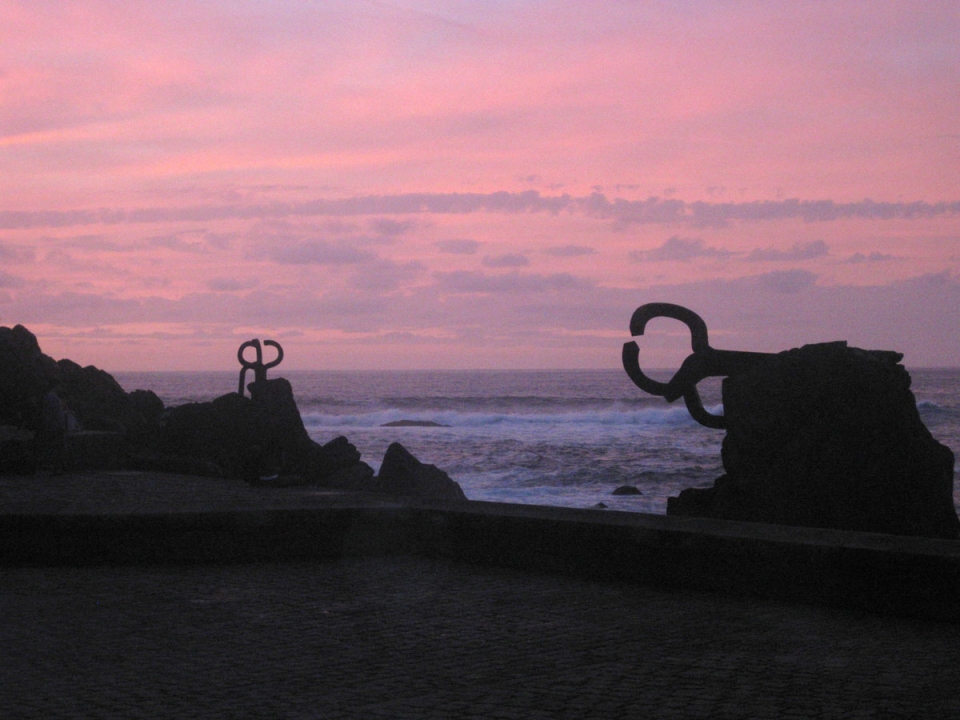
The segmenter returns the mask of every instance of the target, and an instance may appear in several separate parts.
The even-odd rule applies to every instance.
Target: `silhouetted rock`
[[[61,372],[58,393],[76,417],[82,428],[86,430],[142,433],[147,420],[134,408],[129,396],[110,374],[93,366],[82,367],[68,359],[63,359],[57,362]]]
[[[167,411],[161,425],[158,449],[162,454],[185,457],[212,463],[220,468],[223,475],[254,481],[263,476],[296,472],[314,443],[291,425],[289,414],[281,410],[276,418],[270,412],[277,409],[274,404],[266,405],[236,393],[228,393],[209,402],[182,405]],[[289,390],[289,382],[270,379],[277,389],[274,399],[278,402]],[[290,393],[289,402],[294,402]]]
[[[191,463],[213,463],[222,475],[251,479],[269,473],[262,465],[262,457],[265,452],[258,413],[251,399],[231,393],[209,402],[187,404],[171,408],[164,413],[157,445],[160,455],[189,458]]]
[[[138,389],[129,393],[129,397],[131,405],[142,417],[148,427],[157,428],[161,417],[165,408],[163,401],[151,390],[146,390]]]
[[[907,371],[899,363],[900,353],[858,350],[842,342],[810,345],[771,356],[747,372],[723,380],[723,399],[727,430],[721,453],[726,473],[709,489],[688,489],[668,501],[668,514],[946,538],[956,538],[960,527],[953,502],[953,452],[935,440],[921,421]]]
[[[266,453],[272,458],[278,472],[285,473],[301,472],[301,467],[310,453],[314,452],[317,445],[308,435],[294,397],[291,383],[283,377],[251,383],[249,387],[253,402],[259,413]]]
[[[377,479],[371,467],[360,461],[360,452],[343,436],[321,446],[308,437],[289,382],[283,378],[256,380],[248,386],[251,397],[231,392],[212,401],[167,408],[156,394],[146,389],[127,393],[110,374],[93,366],[82,367],[68,359],[56,361],[42,353],[35,336],[22,326],[0,329],[0,473],[33,473],[42,459],[59,468],[61,457],[50,452],[54,443],[48,441],[51,409],[55,410],[57,426],[64,420],[62,400],[79,422],[79,431],[68,435],[65,443],[60,429],[58,447],[66,451],[66,469],[87,469],[91,462],[99,467],[121,467],[195,475],[238,478],[267,487],[314,483],[340,489],[463,499],[459,486],[434,466],[421,464],[398,445],[406,457],[388,451],[387,474]]]
[[[612,493],[612,495],[619,496],[638,496],[643,494],[636,486],[623,485],[615,489]]]
[[[42,353],[35,336],[21,324],[12,328],[0,326],[0,424],[29,430],[33,432],[40,431],[42,423],[42,400],[46,392],[60,381],[60,369],[55,360]]]
[[[416,420],[402,419],[381,424],[381,427],[450,427],[433,421],[424,420]]]
[[[348,441],[346,437],[340,436],[321,446],[315,443],[303,459],[300,465],[299,472],[311,483],[325,485],[329,484],[332,478],[342,471],[352,468],[360,464],[361,454],[353,444]]]
[[[421,463],[398,442],[394,442],[388,447],[377,478],[377,487],[382,492],[438,500],[463,500],[467,499],[458,483],[452,480],[447,473],[432,465]]]
[[[374,471],[367,463],[361,461],[343,468],[326,477],[324,485],[334,489],[353,492],[377,492],[377,486]]]

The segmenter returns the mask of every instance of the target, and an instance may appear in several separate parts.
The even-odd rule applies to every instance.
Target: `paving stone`
[[[303,718],[693,718],[959,718],[960,710],[960,625],[665,589],[477,567],[426,559],[396,557],[317,562],[195,566],[0,568],[0,718],[152,717]],[[261,489],[213,479],[201,486],[191,479],[143,475],[5,479],[0,484],[0,512],[163,512],[176,509],[291,507],[330,500],[319,491]]]
[[[558,578],[409,558],[383,558],[324,563],[180,567],[21,568],[0,570],[0,704],[16,717],[371,717],[598,718],[621,717],[893,717],[960,718],[960,626],[717,596]]]

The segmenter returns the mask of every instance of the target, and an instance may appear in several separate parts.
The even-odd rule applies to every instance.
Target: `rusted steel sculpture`
[[[707,327],[702,318],[694,312],[684,307],[668,303],[651,303],[640,306],[633,314],[630,324],[631,336],[642,336],[649,321],[658,317],[666,317],[681,321],[690,329],[693,353],[685,359],[671,380],[666,383],[655,381],[644,374],[639,365],[639,347],[635,341],[625,343],[622,352],[623,365],[628,375],[637,386],[648,393],[663,397],[670,403],[682,396],[692,417],[706,427],[721,429],[726,427],[724,417],[711,414],[703,406],[697,387],[698,382],[708,377],[735,375],[749,370],[759,361],[770,356],[766,353],[716,350],[709,345]]]
[[[280,364],[284,355],[283,350],[279,343],[272,340],[264,340],[262,345],[276,347],[277,357],[269,363],[263,363],[263,352],[260,339],[254,339],[241,344],[238,351],[238,359],[242,367],[240,372],[238,392],[241,396],[245,394],[245,386],[244,381],[247,370],[252,368],[255,382],[267,380],[267,370]],[[251,362],[245,359],[244,352],[249,347],[255,348],[256,360]]]

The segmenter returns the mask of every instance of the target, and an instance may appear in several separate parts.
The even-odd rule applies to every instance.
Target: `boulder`
[[[615,489],[612,493],[612,495],[619,496],[638,496],[643,494],[637,487],[628,485],[623,485]]]
[[[12,328],[0,326],[0,424],[37,432],[42,427],[42,400],[46,392],[60,381],[60,369],[55,360],[42,353],[35,336],[21,324]]]
[[[92,365],[83,367],[68,359],[63,359],[57,362],[60,369],[60,384],[57,391],[84,430],[142,434],[146,425],[146,420],[134,406],[128,394],[110,374]]]
[[[274,379],[257,381],[249,385],[252,400],[259,416],[260,430],[264,437],[264,448],[268,456],[273,458],[274,469],[280,473],[302,473],[302,465],[318,446],[310,437],[303,423],[300,412],[295,400],[291,383],[283,377]]]
[[[432,465],[422,463],[399,443],[395,442],[388,447],[377,478],[377,488],[381,492],[397,495],[412,496],[425,499],[462,501],[467,499],[458,483],[452,480],[447,473]]]
[[[361,454],[353,444],[348,441],[346,437],[340,436],[321,446],[315,443],[303,459],[299,468],[299,472],[309,483],[324,485],[330,485],[333,478],[352,468],[362,466],[369,468],[366,464],[360,462]],[[367,471],[361,471],[362,475]]]
[[[312,440],[304,427],[289,381],[279,378],[251,383],[251,399],[233,392],[209,402],[188,404],[166,410],[161,420],[157,454],[140,460],[146,463],[161,463],[172,467],[172,458],[189,458],[193,465],[219,468],[219,474],[262,485],[265,477],[278,476],[287,478],[277,483],[326,485],[338,473],[358,466],[369,467],[360,462],[360,453],[345,437],[339,437],[322,446]],[[356,477],[365,473],[361,467]]]
[[[280,440],[268,434],[266,420],[252,399],[230,392],[210,402],[184,404],[168,410],[161,421],[158,450],[161,455],[190,458],[192,463],[213,463],[224,476],[253,480],[263,475],[273,475],[281,470],[282,460],[278,451]]]
[[[909,374],[900,363],[900,353],[861,350],[840,342],[810,345],[771,356],[748,371],[725,379],[722,388],[727,433],[721,449],[725,473],[711,488],[686,490],[668,500],[667,515],[689,515],[746,521],[956,539],[960,527],[953,501],[953,452],[933,438],[919,416]]]
[[[132,406],[143,418],[146,423],[152,427],[157,427],[161,416],[165,408],[163,401],[151,390],[146,390],[138,389],[129,393],[129,399]]]
[[[352,492],[369,492],[377,490],[375,474],[371,466],[364,462],[357,463],[341,469],[328,476],[325,480],[324,485],[334,489]]]

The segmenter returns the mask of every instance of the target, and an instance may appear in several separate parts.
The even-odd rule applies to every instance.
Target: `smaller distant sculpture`
[[[238,393],[242,397],[245,393],[245,375],[248,369],[253,369],[255,382],[266,381],[267,377],[267,370],[280,364],[284,356],[283,350],[278,342],[271,340],[264,340],[262,345],[275,347],[277,351],[277,357],[269,363],[263,363],[263,352],[259,338],[242,343],[238,350],[238,359],[242,367],[240,371]],[[256,354],[256,360],[251,362],[246,359],[244,353],[248,347],[254,347]]]
[[[690,330],[693,353],[686,359],[670,381],[666,383],[655,381],[643,373],[639,366],[639,346],[633,341],[624,344],[622,354],[623,365],[628,375],[635,384],[647,393],[664,397],[670,403],[683,396],[690,415],[704,426],[716,429],[726,429],[725,417],[713,415],[704,409],[696,384],[707,377],[728,376],[739,374],[752,368],[761,360],[771,356],[766,353],[716,350],[709,345],[706,324],[698,314],[684,307],[668,303],[649,303],[638,308],[631,317],[630,328],[631,336],[642,336],[649,320],[659,317],[665,317],[682,321]]]

